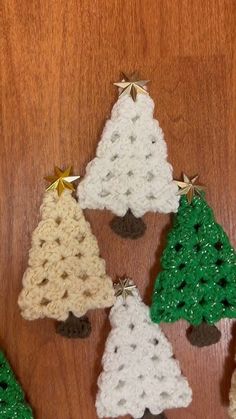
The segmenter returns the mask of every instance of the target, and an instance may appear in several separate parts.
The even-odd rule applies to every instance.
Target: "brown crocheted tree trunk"
[[[209,346],[213,344],[215,344],[219,341],[221,337],[221,333],[215,325],[210,325],[204,322],[198,326],[191,326],[187,331],[187,337],[190,343],[194,346],[200,347]]]
[[[142,418],[140,419],[167,419],[166,415],[162,412],[162,413],[157,415],[153,415],[149,410],[150,409],[146,409]]]
[[[79,318],[75,317],[71,311],[67,319],[63,322],[58,323],[56,327],[56,332],[61,335],[68,338],[85,338],[89,336],[91,332],[91,325],[88,317],[87,316],[83,316]]]
[[[138,238],[144,235],[144,234],[146,230],[146,226],[142,218],[138,218],[134,216],[130,209],[128,210],[124,217],[115,217],[111,220],[110,225],[112,229],[115,233],[123,238],[137,239]]]

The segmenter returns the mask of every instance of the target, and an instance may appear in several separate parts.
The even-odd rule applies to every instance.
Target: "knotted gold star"
[[[175,180],[174,182],[179,186],[180,190],[178,191],[178,195],[186,195],[187,197],[188,203],[191,204],[193,197],[196,194],[201,196],[201,192],[205,189],[203,186],[199,185],[195,185],[195,183],[199,176],[197,175],[191,179],[185,174],[183,174],[183,181],[181,181]]]
[[[138,93],[147,94],[147,92],[144,88],[149,81],[150,80],[139,80],[138,78],[137,71],[130,76],[125,75],[127,74],[122,73],[123,77],[123,81],[119,82],[113,84],[121,89],[122,89],[120,95],[121,96],[128,94],[132,97],[133,101],[136,101],[137,95]]]
[[[75,189],[71,182],[73,182],[80,178],[80,176],[69,176],[72,169],[73,168],[69,167],[64,171],[57,167],[56,166],[54,170],[55,174],[54,176],[48,176],[44,178],[48,181],[52,183],[47,187],[46,191],[57,190],[59,197],[65,189],[68,189],[74,191]]]
[[[124,278],[126,279],[119,279],[119,282],[115,284],[114,283],[115,295],[117,297],[122,296],[124,300],[129,296],[133,296],[132,289],[133,291],[136,287],[129,278]]]

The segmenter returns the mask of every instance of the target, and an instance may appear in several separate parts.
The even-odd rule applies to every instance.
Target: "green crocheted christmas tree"
[[[33,419],[33,414],[31,409],[24,399],[24,394],[18,382],[17,382],[9,364],[6,359],[3,353],[0,350],[0,419]]]
[[[181,196],[179,209],[174,221],[174,225],[168,236],[167,244],[161,260],[162,270],[158,276],[155,285],[151,310],[151,317],[154,322],[174,322],[180,319],[185,319],[193,326],[187,335],[191,343],[198,346],[205,346],[217,342],[221,334],[215,326],[208,327],[223,318],[236,318],[236,252],[232,247],[226,234],[221,227],[215,220],[213,212],[205,200],[204,194],[195,195],[192,188],[190,200],[188,194]]]

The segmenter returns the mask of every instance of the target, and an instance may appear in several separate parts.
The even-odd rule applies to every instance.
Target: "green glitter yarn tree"
[[[187,332],[187,337],[191,344],[201,347],[210,345],[219,341],[221,334],[214,324],[223,318],[236,318],[236,252],[232,247],[226,234],[220,225],[216,223],[212,209],[208,205],[201,187],[195,184],[197,176],[191,180],[184,174],[184,182],[176,182],[181,189],[179,193],[181,196],[179,209],[174,221],[173,227],[168,236],[167,243],[161,260],[162,270],[156,280],[151,308],[151,317],[154,322],[174,322],[180,319],[186,319],[191,325]]]
[[[24,398],[24,394],[18,382],[17,382],[9,364],[4,355],[2,351],[0,351],[0,419],[33,419],[33,414],[31,409],[29,405],[25,402]]]

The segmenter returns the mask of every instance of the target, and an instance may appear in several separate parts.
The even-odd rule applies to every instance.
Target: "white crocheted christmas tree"
[[[132,289],[133,295],[129,295],[131,284],[126,282],[126,288],[128,292],[125,299],[120,294],[111,310],[110,315],[110,321],[112,329],[108,337],[102,361],[103,371],[98,380],[99,389],[96,401],[97,414],[100,418],[107,417],[112,418],[129,414],[134,418],[149,417],[165,417],[160,414],[166,409],[188,406],[192,398],[192,392],[185,377],[181,373],[178,362],[173,357],[172,347],[162,332],[159,326],[151,322],[149,315],[149,309],[141,300],[137,291]],[[121,286],[124,287],[124,281]]]
[[[45,192],[41,209],[41,219],[32,236],[32,243],[29,255],[29,265],[23,277],[23,289],[20,294],[18,301],[23,317],[30,320],[47,317],[62,321],[58,329],[60,333],[68,337],[86,337],[90,331],[90,325],[88,319],[84,316],[89,309],[102,308],[111,306],[114,301],[114,292],[111,279],[106,275],[105,262],[100,256],[97,240],[91,231],[90,224],[85,220],[82,210],[72,195],[72,190],[67,190],[70,177],[62,175],[69,172],[58,171],[58,177],[61,173],[60,183],[53,182],[54,187]],[[58,188],[60,194],[53,189]]]
[[[131,238],[136,238],[135,232],[141,224],[134,220],[130,220],[130,214],[136,217],[141,217],[148,211],[164,213],[177,212],[179,199],[177,193],[179,188],[173,181],[171,165],[167,161],[167,147],[162,130],[153,116],[154,108],[154,103],[147,91],[139,87],[138,83],[144,84],[145,82],[132,82],[128,83],[117,83],[120,87],[124,84],[123,93],[119,97],[112,110],[111,117],[106,123],[100,142],[98,146],[95,159],[88,164],[85,177],[78,186],[78,192],[81,208],[108,209],[120,217],[129,216],[128,221],[123,223],[123,231],[121,224],[113,226],[117,233],[128,238],[130,228]],[[130,94],[136,85],[137,93],[134,101]],[[145,228],[140,227],[142,231],[137,233],[137,237],[144,233]]]

